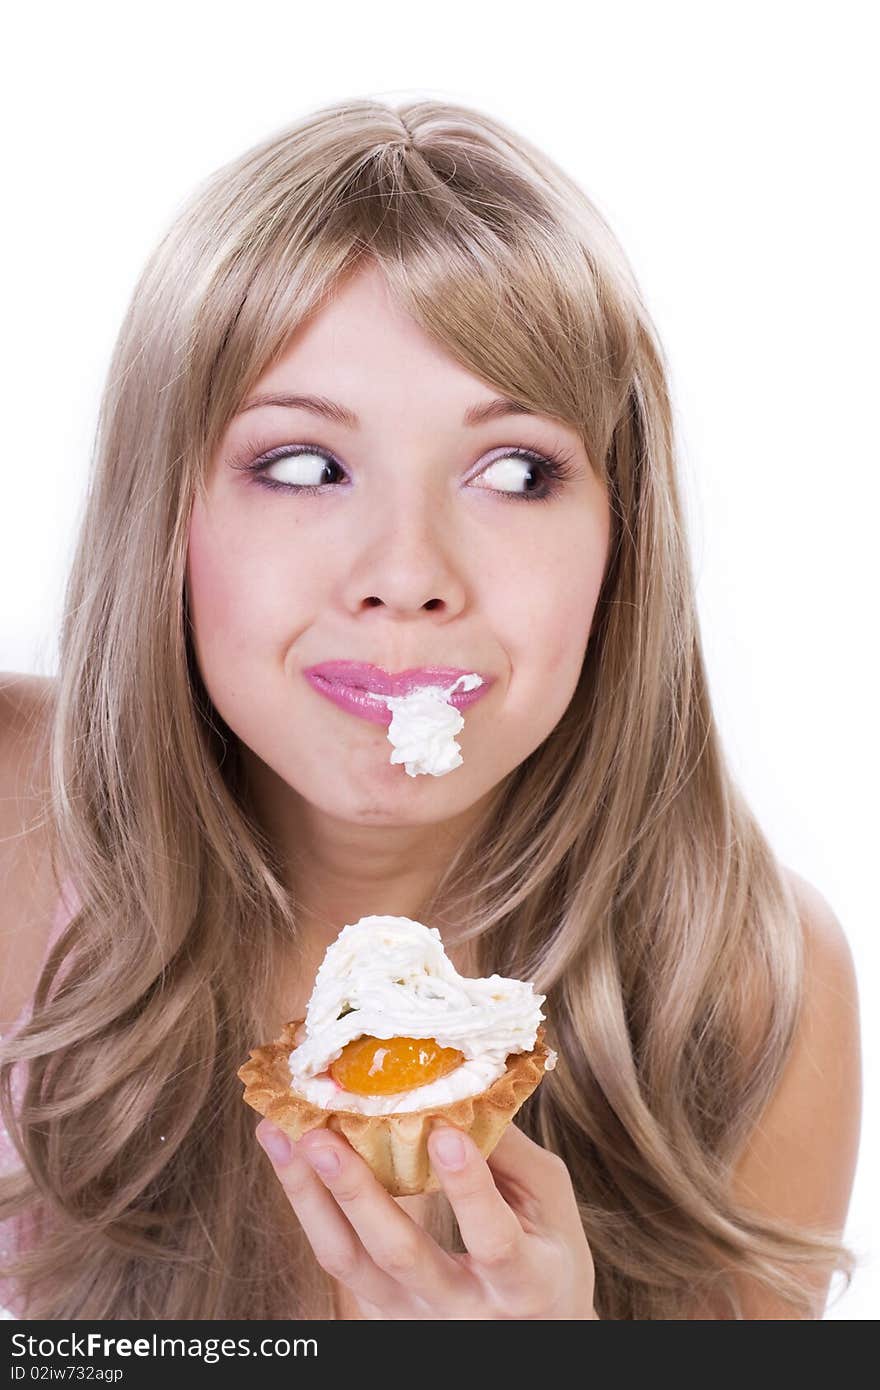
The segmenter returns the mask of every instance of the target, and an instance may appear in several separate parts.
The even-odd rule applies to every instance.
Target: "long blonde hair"
[[[190,505],[232,415],[299,325],[358,264],[379,264],[400,304],[457,361],[498,390],[575,426],[610,493],[613,542],[575,698],[547,739],[495,789],[486,819],[453,858],[424,912],[467,923],[480,970],[534,980],[560,1062],[518,1114],[517,1124],[567,1163],[596,1267],[596,1309],[601,1318],[678,1318],[705,1291],[741,1318],[735,1278],[750,1275],[809,1317],[807,1275],[818,1267],[851,1275],[854,1257],[834,1236],[794,1228],[738,1207],[730,1192],[732,1165],[779,1079],[800,1013],[803,945],[796,907],[782,869],[733,781],[713,724],[680,501],[666,363],[624,253],[582,189],[542,152],[487,114],[452,103],[351,100],[317,109],[222,168],[196,189],[145,266],[119,334],[101,404],[90,489],[66,596],[46,793],[57,887],[72,879],[82,904],[45,962],[31,1022],[2,1047],[0,1105],[25,1167],[0,1185],[0,1218],[30,1212],[40,1236],[33,1249],[3,1268],[20,1282],[30,1318],[332,1318],[333,1293],[260,1149],[235,1071],[265,1034],[270,987],[297,937],[296,912],[272,844],[247,797],[237,741],[208,699],[193,654],[184,574]],[[464,1249],[445,1197],[429,1228],[450,1249]],[[15,1061],[28,1064],[20,1118],[14,1112],[9,1081]]]

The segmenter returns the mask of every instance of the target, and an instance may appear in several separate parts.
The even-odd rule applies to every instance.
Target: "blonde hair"
[[[296,329],[359,264],[378,264],[400,304],[460,364],[501,391],[576,427],[612,501],[612,545],[579,683],[568,709],[546,740],[495,789],[486,819],[451,861],[423,913],[468,922],[479,969],[535,981],[560,1062],[518,1114],[517,1124],[567,1163],[596,1267],[596,1308],[600,1318],[681,1318],[702,1292],[742,1317],[736,1279],[748,1275],[810,1317],[807,1276],[818,1267],[851,1273],[853,1256],[835,1238],[746,1211],[730,1195],[731,1168],[781,1076],[800,1011],[803,965],[802,926],[782,869],[733,781],[712,722],[677,475],[664,354],[622,250],[581,188],[532,144],[481,111],[423,100],[396,108],[356,98],[316,110],[219,170],[194,192],[145,266],[118,337],[101,405],[90,491],[66,594],[47,792],[56,883],[72,878],[82,904],[45,962],[30,1023],[2,1048],[0,1103],[26,1168],[0,1186],[0,1218],[29,1211],[40,1242],[3,1270],[20,1281],[30,1318],[199,1319],[334,1317],[333,1290],[259,1149],[236,1070],[264,1035],[271,986],[297,938],[296,910],[272,845],[247,797],[237,740],[209,701],[193,655],[184,575],[190,505],[232,415]],[[465,1248],[444,1197],[429,1229],[449,1250]],[[20,1119],[13,1112],[9,1073],[19,1059],[29,1066]]]

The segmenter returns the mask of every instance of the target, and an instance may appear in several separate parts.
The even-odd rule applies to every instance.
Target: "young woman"
[[[777,860],[729,773],[712,719],[682,517],[664,356],[623,253],[582,190],[539,150],[482,112],[425,101],[398,109],[356,99],[316,111],[221,170],[197,190],[147,264],[120,332],[101,408],[93,479],[69,583],[57,680],[5,677],[2,760],[4,974],[2,1104],[11,1157],[0,1193],[8,1306],[32,1318],[820,1318],[835,1269],[850,1279],[855,1257],[842,1243],[861,1116],[858,1002],[847,939],[822,896]],[[345,924],[371,913],[403,914],[438,927],[457,970],[531,980],[546,997],[547,1038],[559,1059],[487,1161],[467,1142],[436,1195],[392,1199],[341,1136],[322,1129],[286,1153],[242,1101],[240,1063],[304,1011],[323,952]],[[386,730],[331,702],[303,673],[338,659],[367,663],[387,673],[444,666],[490,677],[460,736],[463,764],[446,777],[410,776],[390,761]]]

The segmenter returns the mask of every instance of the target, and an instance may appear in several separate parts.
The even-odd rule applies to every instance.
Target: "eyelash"
[[[339,484],[300,484],[286,483],[264,476],[266,468],[282,458],[311,454],[316,455],[345,472],[342,466],[333,454],[321,446],[309,444],[281,447],[260,454],[260,444],[249,440],[230,461],[231,468],[251,474],[253,482],[265,488],[303,495],[312,495]],[[544,474],[545,480],[541,491],[514,493],[497,490],[497,495],[510,501],[550,501],[561,491],[564,484],[575,473],[573,452],[563,451],[545,454],[520,446],[500,450],[487,466],[506,458],[516,458],[537,468]]]

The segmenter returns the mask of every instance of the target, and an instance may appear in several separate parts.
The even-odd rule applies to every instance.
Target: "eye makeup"
[[[337,470],[345,477],[345,469],[333,453],[322,446],[306,442],[283,446],[262,452],[259,444],[252,440],[244,443],[229,460],[230,468],[249,474],[252,481],[262,487],[291,494],[312,495],[329,492],[338,483],[304,484],[285,482],[269,477],[267,471],[273,463],[287,458],[309,455],[324,459],[328,470]],[[566,451],[545,453],[521,446],[501,446],[489,452],[485,468],[502,459],[515,459],[527,464],[530,472],[539,478],[538,486],[531,491],[518,493],[489,488],[504,500],[525,501],[548,501],[553,499],[577,470],[574,452]]]

